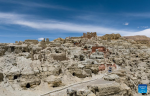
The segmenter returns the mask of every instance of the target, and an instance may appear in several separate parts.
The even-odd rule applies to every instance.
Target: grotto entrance
[[[26,88],[30,88],[31,87],[29,83],[27,83]]]
[[[16,75],[14,75],[14,80],[18,78],[18,76]]]

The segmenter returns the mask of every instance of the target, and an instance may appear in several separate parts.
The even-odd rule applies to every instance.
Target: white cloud
[[[141,26],[136,28],[145,28],[146,29],[150,27],[147,26]]]
[[[148,28],[148,26],[141,26],[141,28]]]
[[[22,5],[26,7],[34,7],[47,8],[57,9],[64,10],[73,10],[73,9],[62,6],[58,5],[46,4],[42,3],[38,4],[40,3],[30,2],[24,2],[20,1],[20,2],[13,0],[9,0],[5,1],[7,0],[1,0],[3,1],[0,0],[0,2],[10,3]]]
[[[38,38],[38,40],[43,40],[45,38]]]
[[[99,34],[97,35],[103,34],[120,33],[122,35],[146,35],[150,37],[150,33],[149,35],[150,29],[148,29],[141,31],[135,32],[137,31],[129,30],[123,30],[111,28],[104,27],[100,26],[96,26],[83,24],[79,24],[64,22],[62,22],[54,20],[38,20],[34,19],[34,20],[29,18],[29,16],[25,15],[14,14],[10,13],[0,13],[0,24],[13,24],[17,25],[24,26],[40,30],[63,30],[67,32],[77,32],[81,33],[86,32],[96,32]]]
[[[124,36],[129,36],[140,35],[144,35],[150,37],[150,28],[148,29],[147,29],[140,31],[127,34]]]
[[[130,24],[126,22],[125,24],[124,22],[124,25],[128,25]]]

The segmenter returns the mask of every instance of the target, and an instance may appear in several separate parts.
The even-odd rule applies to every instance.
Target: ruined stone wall
[[[50,55],[52,56],[54,60],[63,61],[63,60],[67,60],[66,54],[64,53],[60,53],[62,54],[54,54]]]
[[[88,32],[87,33],[83,33],[83,38],[86,38],[91,39],[92,37],[96,37],[97,35],[97,33],[95,32],[90,32],[92,33]]]
[[[102,46],[93,46],[92,48],[92,52],[95,52],[97,48],[98,50],[100,47],[100,51],[106,51],[106,48]]]
[[[27,44],[29,43],[38,44],[38,40],[31,40],[29,39],[24,41],[26,45]]]
[[[109,40],[107,41],[119,39],[121,36],[120,34],[107,34],[105,35],[101,37],[99,37],[103,40]]]
[[[69,39],[81,39],[81,37],[72,37]]]

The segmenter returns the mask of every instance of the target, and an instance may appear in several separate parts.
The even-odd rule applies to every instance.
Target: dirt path
[[[97,79],[97,80],[86,83],[77,85],[70,87],[72,89],[76,89],[74,90],[81,89],[87,89],[87,86],[93,84],[101,84],[112,83],[114,81],[106,81],[101,79]],[[67,89],[63,90],[52,94],[49,96],[67,96],[66,91],[67,93]]]
[[[45,94],[41,95],[42,96],[67,96],[67,92],[66,94],[68,88],[75,89],[75,90],[80,89],[87,89],[87,86],[93,84],[101,84],[112,83],[115,81],[108,81],[104,80],[101,78],[97,79],[99,78],[92,80],[91,80],[84,82],[79,83],[77,84],[73,84],[69,86],[67,86],[64,88],[59,89]]]

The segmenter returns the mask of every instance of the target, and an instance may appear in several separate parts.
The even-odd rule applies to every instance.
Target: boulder
[[[115,74],[121,77],[126,76],[126,71],[122,70],[118,70],[111,73],[114,74]]]
[[[105,75],[104,78],[103,76],[104,80],[112,81],[116,81],[114,80],[119,78],[119,76],[115,74],[109,74],[107,75]]]
[[[76,95],[77,91],[76,90],[68,89],[67,90],[67,96],[78,96]]]
[[[89,90],[84,89],[80,89],[78,90],[77,91],[77,96],[86,96],[92,92]]]
[[[119,83],[113,83],[109,84],[105,84],[93,85],[89,85],[88,88],[90,90],[95,94],[97,95],[95,96],[117,96],[115,95],[121,96],[121,88]],[[129,96],[128,94],[127,96]]]
[[[92,92],[87,95],[88,96],[97,96]]]
[[[79,78],[91,77],[92,75],[92,71],[89,69],[82,69],[84,70],[76,68],[74,69],[69,70],[70,72],[73,76],[77,76]]]
[[[96,96],[94,93],[87,89],[80,89],[76,90],[72,89],[67,89],[67,96]]]
[[[116,58],[114,59],[116,64],[121,65],[122,65],[123,61],[123,59],[121,58]]]
[[[92,71],[89,69],[85,69],[83,70],[88,77],[91,77],[92,75]]]

